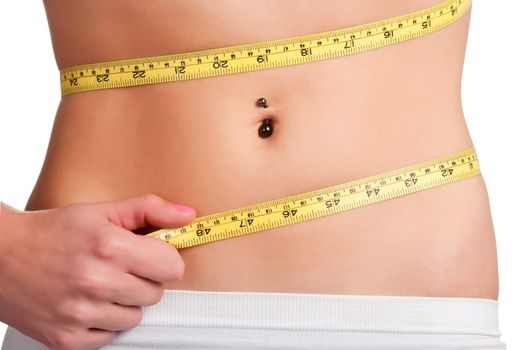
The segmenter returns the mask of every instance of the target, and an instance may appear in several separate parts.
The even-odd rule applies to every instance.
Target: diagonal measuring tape
[[[65,68],[60,71],[62,96],[79,92],[173,82],[283,67],[350,55],[413,39],[441,29],[455,22],[471,7],[471,0],[449,0],[430,8],[404,15],[357,26],[303,36],[192,52],[89,64]],[[157,230],[146,235],[164,240],[177,248],[184,248],[266,230],[334,214],[398,197],[478,175],[480,171],[475,149],[472,147],[463,151],[436,159],[346,183],[313,191],[195,218],[190,224],[182,227]]]
[[[459,19],[471,6],[471,0],[449,0],[435,6],[423,10],[362,25],[297,37],[178,54],[131,59],[75,66],[60,70],[62,96],[78,92],[172,82],[262,70],[281,67],[350,55],[405,41],[434,32],[445,27]]]
[[[348,210],[391,199],[467,178],[480,174],[480,170],[475,149],[472,147],[463,151],[399,169],[338,185],[252,205],[195,218],[192,222],[185,226],[177,228],[166,228],[152,232],[146,235],[164,240],[179,249],[244,235],[335,214]]]

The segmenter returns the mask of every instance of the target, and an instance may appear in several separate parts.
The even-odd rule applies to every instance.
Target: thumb
[[[109,221],[128,230],[133,230],[147,226],[151,226],[160,228],[179,227],[183,226],[191,222],[196,217],[196,211],[192,208],[182,205],[172,203],[154,194],[150,193],[117,201],[105,202],[97,204],[106,212]]]

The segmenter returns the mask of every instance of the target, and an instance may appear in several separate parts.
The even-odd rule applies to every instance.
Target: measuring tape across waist
[[[464,179],[480,174],[480,170],[475,149],[472,147],[463,151],[399,169],[338,185],[252,205],[195,218],[190,224],[177,228],[166,228],[152,232],[146,235],[164,240],[177,248],[184,248],[270,229],[339,213],[348,210],[406,195],[445,184]]]
[[[336,30],[277,40],[170,55],[156,56],[83,65],[70,67],[60,70],[62,96],[78,92],[172,82],[276,68],[350,55],[405,41],[425,35],[443,28],[459,19],[471,7],[471,0],[449,0],[433,7],[401,16],[386,19],[366,24]]]

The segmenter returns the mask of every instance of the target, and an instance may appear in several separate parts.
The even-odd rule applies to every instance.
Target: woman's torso
[[[460,151],[473,145],[462,112],[460,86],[469,21],[469,12],[445,29],[414,40],[355,55],[275,69],[164,84],[78,93],[61,99],[44,167],[26,208],[30,210],[62,206],[70,203],[111,200],[152,192],[174,202],[195,207],[199,216],[346,182]],[[165,285],[168,289],[299,292],[357,294],[456,296],[498,298],[498,281],[495,240],[485,183],[479,176],[380,203],[305,222],[179,250],[186,264],[184,279]],[[71,2],[47,0],[45,4],[59,68],[86,63],[177,53],[263,41],[327,31],[405,14],[438,4],[440,0],[357,1],[181,1],[97,0]],[[274,133],[268,138],[259,138],[257,130],[266,116],[273,116]],[[269,109],[258,108],[256,99],[266,97]]]

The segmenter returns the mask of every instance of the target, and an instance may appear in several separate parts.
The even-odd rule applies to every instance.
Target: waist
[[[312,114],[324,109],[320,104],[289,104],[286,98],[295,94],[279,96],[253,92],[254,96],[266,95],[271,106],[275,102],[277,119],[272,137],[261,140],[256,133],[259,123],[242,121],[245,115],[256,115],[271,108],[242,110],[231,105],[231,112],[227,114],[228,103],[219,99],[202,103],[187,100],[181,113],[167,113],[168,107],[122,107],[118,95],[97,106],[105,107],[94,114],[69,96],[62,102],[48,155],[39,182],[32,196],[30,208],[63,205],[72,202],[110,200],[150,192],[196,208],[198,216],[350,181],[466,149],[472,145],[461,112],[440,109],[408,114],[390,112],[375,114],[348,103],[350,114],[334,109],[330,103],[321,117]],[[179,250],[187,267],[182,280],[166,286],[171,289],[235,290],[334,292],[348,294],[449,295],[498,297],[494,240],[486,190],[481,175],[469,179],[332,216],[231,239]],[[155,99],[161,92],[150,95],[145,91],[137,93]],[[197,114],[190,114],[192,102],[196,102]],[[98,92],[92,96],[103,99],[104,92]],[[221,114],[212,113],[217,105],[218,101]],[[322,102],[327,95],[318,95]]]
[[[116,193],[127,193],[132,184],[136,191],[151,190],[171,196],[175,194],[190,205],[201,205],[203,215],[228,208],[266,199],[252,184],[257,181],[269,197],[283,195],[286,191],[301,192],[317,186],[348,181],[466,148],[471,144],[462,113],[460,94],[461,71],[468,20],[468,14],[441,31],[401,44],[350,56],[275,69],[166,84],[85,92],[64,97],[59,108],[52,142],[66,145],[51,151],[75,178],[80,176],[110,185]],[[215,197],[198,204],[183,193],[189,184],[195,184],[201,193],[215,193]],[[258,129],[267,117],[272,117],[274,128],[273,136],[263,139],[258,136]],[[284,173],[290,176],[292,168],[311,180],[282,181]],[[254,104],[261,95],[268,99],[270,108],[262,109]],[[88,198],[98,192],[87,183],[84,193]],[[123,154],[133,155],[129,162],[121,162]],[[327,154],[339,156],[347,161],[336,161]],[[93,58],[88,49],[85,53],[89,60]],[[290,30],[277,36],[292,35]],[[215,181],[208,181],[213,173]]]
[[[169,200],[195,207],[199,216],[350,181],[466,149],[472,145],[463,117],[460,98],[460,79],[468,17],[464,18],[439,32],[408,42],[351,56],[276,69],[165,84],[87,92],[67,96],[61,101],[44,167],[29,204],[28,209],[58,206],[77,201],[100,201],[153,192]],[[180,289],[298,291],[349,293],[371,293],[444,295],[497,296],[497,285],[493,235],[485,188],[481,175],[473,178],[402,198],[320,219],[179,251],[187,265],[184,279],[166,287]],[[272,137],[258,137],[258,128],[268,115],[274,122]],[[255,102],[260,96],[268,99],[269,108],[259,108]],[[322,240],[321,235],[332,235],[330,240]],[[479,261],[489,261],[482,268]]]
[[[304,81],[291,82],[291,86],[272,88],[257,78],[252,88],[240,76],[216,77],[203,84],[203,80],[184,82],[199,85],[204,89],[161,85],[83,93],[66,97],[60,104],[43,173],[52,171],[63,193],[74,193],[78,200],[103,200],[107,192],[129,195],[138,192],[153,191],[196,207],[202,215],[350,181],[457,152],[472,145],[459,100],[453,96],[437,102],[431,102],[435,98],[397,92],[394,99],[359,98],[360,93],[348,86],[333,92],[328,88],[303,87]],[[272,136],[261,138],[258,132],[263,120],[270,117],[273,121]],[[254,105],[259,96],[267,97],[269,108],[260,108]],[[277,77],[267,70],[264,80],[271,81]],[[335,79],[337,85],[336,71],[326,79]],[[63,205],[50,198],[52,206]],[[229,87],[229,93],[216,93]],[[60,173],[59,166],[69,170]],[[82,189],[75,185],[83,182]],[[193,91],[201,91],[198,97]]]

